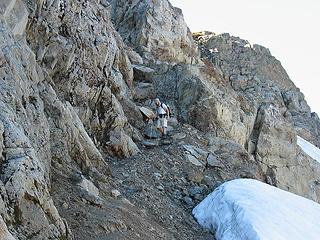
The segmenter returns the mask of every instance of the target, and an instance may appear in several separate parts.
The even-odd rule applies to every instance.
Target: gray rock
[[[161,142],[162,145],[169,145],[173,143],[173,140],[166,138],[168,139],[163,139]]]
[[[153,99],[156,97],[155,91],[153,86],[154,85],[150,83],[138,82],[135,87],[135,93],[134,97],[136,100]]]
[[[200,201],[204,199],[203,195],[201,194],[196,194],[194,197],[195,200]]]
[[[159,141],[152,140],[154,141],[150,140],[146,140],[142,142],[143,145],[147,147],[154,147],[159,146]]]
[[[16,240],[12,235],[7,228],[6,224],[5,223],[2,218],[1,216],[0,218],[0,238],[4,240]]]
[[[100,197],[96,195],[91,194],[85,191],[84,190],[81,194],[82,200],[85,203],[87,203],[101,207],[103,204],[103,199]]]
[[[121,196],[121,194],[118,190],[114,189],[111,191],[111,196],[114,198],[119,198],[117,197]]]
[[[195,46],[190,32],[183,18],[183,15],[180,9],[172,7],[172,6],[168,0],[161,1],[161,4],[144,0],[138,2],[121,0],[110,0],[113,9],[112,16],[114,22],[121,35],[125,39],[127,44],[134,47],[134,50],[138,52],[143,58],[149,62],[156,63],[160,61],[164,62],[185,63],[196,63],[198,60],[198,53]]]
[[[193,197],[198,194],[202,194],[202,193],[204,189],[203,187],[195,186],[193,187],[192,187],[188,190],[189,194],[189,196]]]
[[[210,153],[207,158],[207,164],[211,167],[223,167],[223,164],[219,161],[217,157],[211,153]]]
[[[81,181],[78,185],[89,194],[97,196],[99,196],[99,189],[89,180],[82,176],[82,180]]]
[[[161,136],[161,134],[153,124],[148,124],[145,129],[144,132],[144,134],[147,138],[152,139],[160,138]]]
[[[155,72],[155,70],[146,66],[140,65],[133,65],[134,75],[135,82],[136,81],[147,81],[145,82],[151,81],[152,77]]]
[[[190,162],[192,164],[198,167],[202,167],[203,165],[204,164],[197,159],[197,158],[192,155],[188,154],[185,155],[186,160]]]
[[[161,191],[164,191],[164,187],[161,185],[159,185],[155,187],[157,188],[157,189]]]
[[[173,139],[176,140],[181,140],[185,138],[186,136],[186,134],[182,132],[178,133],[177,133],[172,136]]]
[[[143,65],[143,60],[141,56],[131,48],[127,47],[126,48],[126,54],[127,54],[129,59],[132,64],[137,65]]]
[[[306,102],[303,95],[300,91],[293,83],[279,61],[273,57],[268,49],[258,45],[251,45],[248,41],[225,34],[218,35],[210,32],[204,32],[193,36],[198,44],[202,56],[210,60],[213,65],[229,80],[232,87],[241,96],[248,99],[252,99],[259,106],[263,103],[274,103],[283,113],[287,112],[292,116],[290,120],[299,134],[303,134],[305,138],[319,145],[320,122],[312,118],[310,108]]]
[[[195,157],[200,159],[201,158],[206,158],[209,153],[209,152],[197,147],[190,145],[183,145],[183,148],[189,152],[189,153]]]
[[[210,188],[212,188],[214,186],[215,182],[215,181],[212,177],[208,176],[204,176],[202,181],[203,183],[204,184]]]
[[[189,206],[193,206],[194,205],[193,200],[189,197],[185,196],[184,198],[183,196],[183,202],[187,204]]]

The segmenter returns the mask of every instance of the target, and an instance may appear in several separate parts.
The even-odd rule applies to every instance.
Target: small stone
[[[162,175],[161,174],[156,172],[157,173],[152,174],[156,177],[157,180],[161,179]]]
[[[83,176],[81,176],[82,178],[82,180],[78,185],[89,194],[91,194],[95,196],[98,196],[99,194],[99,190],[91,181],[87,179]]]
[[[193,205],[193,201],[190,197],[186,196],[184,197],[182,198],[184,199],[182,199],[184,203],[185,203],[190,206],[191,205]]]
[[[127,205],[134,206],[134,204],[130,202],[127,198],[123,198],[122,201],[123,203]]]
[[[130,175],[127,173],[123,173],[125,172],[122,173],[123,177],[128,178]]]
[[[189,195],[192,197],[193,197],[198,194],[201,194],[203,191],[204,190],[203,187],[195,186],[193,187],[191,187],[188,191]]]
[[[142,142],[143,145],[147,147],[154,147],[159,146],[159,141],[156,141],[146,140]]]
[[[162,140],[161,144],[164,145],[168,145],[172,144],[172,140],[168,139],[163,139],[165,140]]]
[[[223,167],[223,164],[218,160],[216,156],[210,153],[207,158],[207,162],[210,167]]]
[[[204,184],[210,188],[211,188],[213,185],[214,187],[215,181],[212,177],[208,176],[204,176],[203,178],[203,182],[202,180],[203,184]]]
[[[69,207],[69,206],[65,201],[62,205],[62,206],[64,209],[68,209]]]
[[[164,191],[164,187],[162,185],[158,185],[156,188],[161,191]]]
[[[186,160],[187,160],[194,165],[200,167],[204,165],[195,157],[189,154],[186,154],[188,155],[184,155],[186,156]]]
[[[173,139],[176,140],[181,140],[185,138],[186,136],[186,134],[182,132],[178,133],[177,133],[172,136]]]
[[[200,194],[196,194],[194,197],[195,200],[201,201],[203,198],[204,197]]]
[[[117,190],[115,189],[111,191],[111,195],[113,198],[117,198],[122,195],[121,194],[118,190]]]

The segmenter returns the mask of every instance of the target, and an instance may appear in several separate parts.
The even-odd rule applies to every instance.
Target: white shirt
[[[158,115],[162,114],[166,114],[167,112],[166,113],[167,107],[164,103],[161,103],[157,109],[156,110]]]

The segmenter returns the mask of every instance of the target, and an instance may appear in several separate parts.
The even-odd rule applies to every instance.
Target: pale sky
[[[293,82],[301,89],[312,111],[316,111],[320,117],[320,45],[320,0],[169,0],[173,5],[182,9],[187,23],[192,32],[206,30],[218,33],[228,32],[232,35],[248,40],[252,44],[258,44],[269,48],[273,56],[280,60]]]

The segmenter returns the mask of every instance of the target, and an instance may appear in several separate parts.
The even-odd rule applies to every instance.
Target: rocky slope
[[[169,1],[105,1],[39,1],[5,0],[0,3],[0,176],[0,239],[213,239],[212,235],[201,230],[191,216],[191,208],[207,194],[223,182],[235,178],[254,178],[313,199],[320,202],[319,187],[320,166],[296,145],[297,134],[319,145],[320,120],[310,110],[302,95],[290,80],[280,63],[263,47],[250,45],[245,41],[225,34],[199,33],[192,36],[184,21],[180,10],[172,6]],[[158,95],[173,108],[175,116],[170,123],[170,138],[165,140],[147,140],[143,138],[155,134],[138,107],[153,107],[150,99]]]

